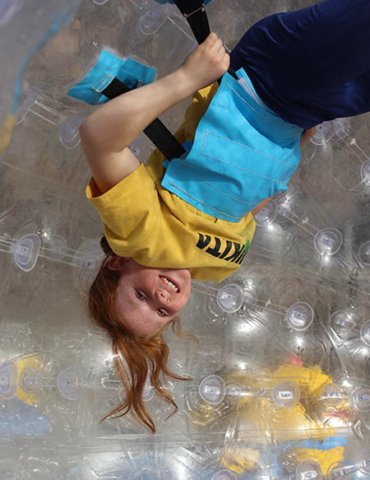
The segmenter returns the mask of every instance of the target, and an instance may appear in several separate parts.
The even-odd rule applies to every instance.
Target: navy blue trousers
[[[352,116],[370,111],[370,0],[326,0],[312,6],[296,11],[271,15],[258,22],[248,30],[231,53],[231,65],[234,70],[243,67],[250,77],[257,92],[268,107],[287,121],[306,129],[325,121],[341,117]]]

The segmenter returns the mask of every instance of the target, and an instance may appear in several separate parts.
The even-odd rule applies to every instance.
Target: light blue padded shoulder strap
[[[67,94],[76,99],[94,105],[107,102],[109,99],[102,93],[114,78],[118,78],[121,82],[125,83],[129,88],[135,88],[153,82],[156,77],[156,69],[131,58],[122,58],[105,49],[102,49],[96,62],[83,79],[68,90]]]

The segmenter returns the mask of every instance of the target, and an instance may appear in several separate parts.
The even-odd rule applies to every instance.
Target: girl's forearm
[[[152,121],[164,112],[189,96],[199,89],[211,83],[221,76],[229,67],[229,57],[225,51],[221,41],[216,34],[211,33],[203,43],[195,49],[182,66],[172,73],[150,84],[126,93],[110,101],[94,112],[83,122],[80,132],[83,142],[88,150],[93,150],[95,156],[107,152],[118,153],[128,146]]]
[[[110,101],[94,112],[84,121],[81,128],[83,137],[89,137],[90,146],[103,151],[108,150],[115,152],[120,152],[132,142],[150,123],[164,112],[194,93],[198,88],[196,80],[188,77],[181,66],[178,70],[150,84],[126,93]]]

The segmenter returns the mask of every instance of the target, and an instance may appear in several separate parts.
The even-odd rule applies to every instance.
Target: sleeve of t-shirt
[[[92,178],[86,188],[86,195],[88,199],[98,211],[105,228],[105,235],[113,251],[119,256],[131,256],[143,246],[152,235],[156,226],[156,219],[160,218],[160,201],[156,187],[144,164],[140,164],[134,171],[105,193],[100,195]]]

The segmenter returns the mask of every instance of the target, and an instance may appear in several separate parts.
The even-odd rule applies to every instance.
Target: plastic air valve
[[[201,396],[202,400],[211,405],[216,405],[222,402],[225,396],[226,390],[226,386],[224,380],[220,376],[216,375],[209,375],[202,380],[199,386],[199,395]]]
[[[308,303],[302,302],[297,302],[292,305],[288,308],[286,316],[286,320],[291,327],[295,330],[300,331],[304,331],[308,329],[311,325],[313,321],[314,317],[314,312],[312,308]]]
[[[26,272],[31,271],[34,267],[37,261],[41,245],[41,240],[39,235],[35,234],[28,234],[21,237],[16,243],[11,246],[10,251],[17,266],[22,270]]]
[[[234,284],[229,284],[220,288],[217,293],[217,303],[221,310],[227,313],[234,313],[240,309],[244,301],[244,296],[242,288],[238,285]]]
[[[323,475],[320,466],[316,462],[312,461],[307,461],[299,464],[296,469],[295,476],[295,480],[323,480]]]

